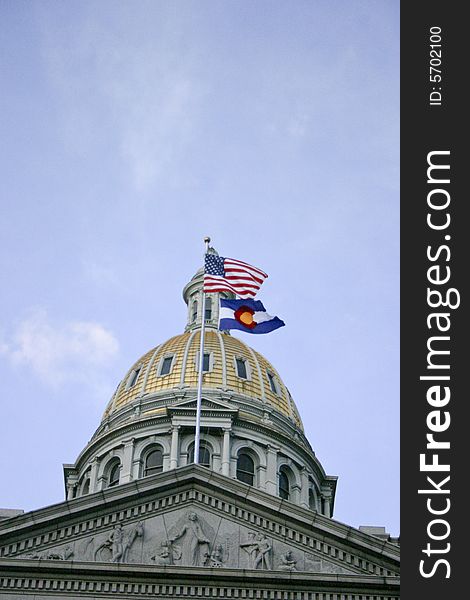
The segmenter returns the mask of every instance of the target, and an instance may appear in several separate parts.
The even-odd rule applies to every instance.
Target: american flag
[[[214,292],[229,291],[244,299],[254,297],[262,284],[268,275],[259,269],[241,261],[207,253],[205,257],[204,280],[204,292]]]

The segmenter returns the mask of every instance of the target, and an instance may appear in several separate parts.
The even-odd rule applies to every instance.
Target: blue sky
[[[185,310],[180,291],[202,262],[203,237],[208,234],[219,252],[257,265],[270,274],[260,297],[269,312],[283,318],[287,326],[266,336],[239,335],[275,364],[298,405],[311,444],[328,473],[339,476],[335,518],[350,525],[384,525],[394,536],[399,534],[399,28],[398,1],[156,1],[74,2],[0,1],[1,108],[0,337],[2,507],[32,509],[63,500],[62,463],[72,463],[95,430],[111,394],[129,366],[147,350],[184,329]]]

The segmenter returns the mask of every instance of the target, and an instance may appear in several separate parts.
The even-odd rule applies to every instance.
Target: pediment
[[[314,573],[386,575],[398,572],[398,561],[393,558],[393,547],[384,552],[384,542],[376,543],[358,531],[355,537],[351,529],[333,521],[322,518],[315,524],[312,511],[298,510],[308,517],[303,525],[284,509],[269,512],[269,499],[264,492],[256,492],[262,501],[257,504],[256,497],[244,503],[236,495],[247,496],[245,486],[199,467],[192,466],[152,477],[86,497],[63,503],[0,523],[0,553],[3,558],[33,559],[37,560],[137,564],[171,567],[202,567]],[[273,506],[281,501],[272,497]],[[348,536],[344,535],[341,526],[348,530]],[[221,481],[231,485],[220,486]]]
[[[202,398],[201,401],[201,412],[210,412],[227,413],[234,415],[239,412],[237,408],[227,403],[212,399]],[[197,409],[197,398],[193,398],[188,400],[184,400],[167,407],[168,412],[175,413],[188,411],[189,412],[195,412]]]

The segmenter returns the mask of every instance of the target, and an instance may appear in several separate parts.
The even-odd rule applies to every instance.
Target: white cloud
[[[27,367],[43,382],[57,389],[67,383],[79,383],[90,387],[93,391],[98,392],[106,387],[104,370],[118,356],[119,344],[113,333],[97,322],[71,321],[62,324],[54,323],[44,310],[36,310],[20,323],[6,342],[2,342],[0,349],[1,353],[9,358],[14,365]]]

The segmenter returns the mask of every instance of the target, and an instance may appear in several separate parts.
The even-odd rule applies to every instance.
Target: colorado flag
[[[250,333],[260,334],[270,332],[286,324],[276,316],[272,316],[267,313],[261,301],[249,299],[241,300],[232,300],[220,299],[219,324],[219,330],[238,329]]]

